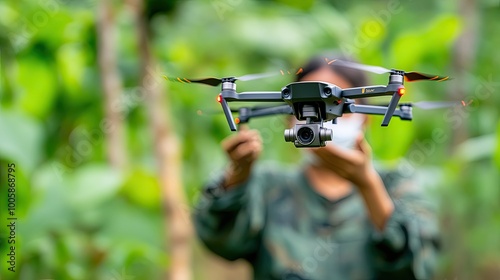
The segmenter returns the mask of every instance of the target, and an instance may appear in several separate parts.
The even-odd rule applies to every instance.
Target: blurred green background
[[[163,206],[162,193],[169,190],[161,182],[162,167],[180,174],[182,181],[176,186],[185,197],[181,211],[174,212],[189,226],[189,210],[197,199],[203,182],[224,166],[225,159],[218,142],[230,134],[226,121],[216,101],[217,88],[168,82],[161,78],[163,74],[183,77],[230,76],[297,68],[311,56],[333,50],[356,57],[363,63],[453,76],[453,80],[441,83],[407,83],[407,93],[401,101],[444,100],[463,101],[470,105],[430,111],[414,109],[414,121],[405,122],[395,118],[387,128],[380,127],[381,117],[373,117],[367,136],[379,163],[412,174],[438,204],[443,240],[443,251],[436,279],[498,279],[500,275],[500,94],[500,52],[500,0],[397,1],[255,0],[146,1],[143,15],[152,57],[158,65],[149,70],[150,76],[161,83],[161,110],[168,121],[168,134],[178,140],[175,149],[180,149],[179,166],[160,165],[155,150],[155,125],[145,100],[137,95],[141,88],[141,46],[137,39],[138,26],[133,9],[141,1],[53,0],[30,1],[2,0],[0,6],[0,156],[1,167],[0,198],[1,203],[0,270],[1,279],[163,279],[172,272],[171,239],[167,238],[171,221]],[[116,149],[122,164],[113,164],[109,154],[109,135],[101,126],[106,117],[106,97],[102,86],[103,72],[97,61],[100,52],[98,15],[106,4],[112,14],[112,38],[115,42],[116,67],[120,82],[118,101],[111,110],[121,117],[117,121],[123,128],[121,149]],[[283,142],[284,116],[253,120],[249,126],[261,130],[265,145],[263,159],[296,164],[302,155],[291,144]],[[6,164],[16,163],[17,193],[16,273],[7,272],[7,211]],[[293,79],[292,74],[276,78],[238,83],[238,90],[278,90]],[[193,237],[189,237],[192,279],[204,279],[205,259]],[[370,75],[374,84],[386,83],[387,76]]]

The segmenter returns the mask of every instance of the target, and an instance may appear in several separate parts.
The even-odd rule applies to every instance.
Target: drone
[[[403,120],[412,121],[412,107],[414,106],[426,109],[431,109],[451,106],[457,102],[423,102],[399,104],[400,99],[405,93],[404,80],[409,82],[425,80],[434,81],[442,81],[449,80],[448,76],[431,75],[413,71],[409,72],[399,70],[367,65],[335,59],[329,60],[324,58],[328,64],[335,63],[342,66],[380,74],[389,74],[387,85],[380,85],[346,88],[341,88],[334,84],[321,81],[303,81],[289,83],[279,91],[260,91],[236,92],[236,81],[246,81],[270,77],[276,73],[251,74],[237,77],[194,79],[180,78],[170,78],[163,76],[166,80],[184,83],[198,83],[213,86],[221,86],[221,90],[217,97],[231,131],[237,131],[236,124],[248,123],[251,118],[282,114],[294,115],[297,120],[306,121],[284,131],[285,141],[294,143],[295,147],[300,148],[322,147],[333,138],[333,130],[323,127],[323,123],[330,121],[334,122],[345,113],[356,113],[376,115],[384,115],[381,126],[388,126],[392,117],[396,116]],[[356,104],[354,100],[360,98],[377,97],[380,96],[392,96],[388,106]],[[267,107],[242,107],[238,109],[230,109],[228,102],[276,102],[281,104],[277,106]],[[237,118],[233,119],[232,113],[239,113]],[[295,74],[302,72],[301,67]]]

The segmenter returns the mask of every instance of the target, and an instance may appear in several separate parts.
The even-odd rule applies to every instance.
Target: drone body
[[[331,141],[334,132],[330,129],[323,128],[323,122],[330,121],[342,116],[345,111],[346,104],[353,105],[350,99],[378,96],[392,95],[392,100],[388,107],[382,110],[368,106],[357,105],[358,112],[373,114],[384,114],[383,126],[387,126],[395,111],[400,98],[404,94],[403,73],[395,72],[390,75],[388,86],[373,86],[342,89],[336,85],[324,82],[297,82],[288,84],[279,92],[245,92],[237,93],[235,79],[228,78],[222,80],[222,90],[218,98],[231,130],[236,132],[236,125],[227,102],[247,101],[262,102],[285,102],[292,110],[293,115],[299,120],[305,120],[306,124],[297,124],[292,128],[284,131],[285,141],[293,142],[296,147],[320,147],[326,145],[326,141]]]
[[[247,123],[251,117],[264,116],[276,114],[293,114],[297,120],[307,121],[305,124],[297,124],[292,128],[286,129],[284,133],[285,141],[293,142],[296,147],[318,147],[325,146],[327,141],[332,140],[333,130],[322,127],[325,121],[332,121],[346,113],[356,113],[384,115],[381,126],[388,126],[392,116],[398,116],[403,120],[412,120],[411,104],[403,104],[397,109],[400,98],[405,92],[404,81],[428,80],[443,81],[449,78],[413,72],[406,72],[399,70],[389,70],[381,67],[361,65],[356,63],[336,60],[327,61],[328,64],[335,62],[342,66],[360,69],[377,73],[389,73],[388,85],[383,85],[348,88],[343,89],[333,84],[319,81],[315,82],[294,82],[283,87],[281,91],[260,92],[236,92],[236,80],[249,80],[268,77],[272,74],[253,74],[240,77],[216,78],[210,78],[198,80],[182,79],[188,82],[195,82],[215,86],[221,85],[221,91],[217,98],[222,107],[231,131],[236,131],[236,123]],[[232,115],[232,111],[227,102],[273,102],[286,103],[276,107],[258,108],[250,108],[244,107],[239,109],[240,116],[234,120]],[[354,103],[353,99],[372,97],[378,96],[393,96],[388,106],[359,105]]]

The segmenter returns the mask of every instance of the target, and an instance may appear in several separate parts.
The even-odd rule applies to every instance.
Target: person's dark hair
[[[340,76],[350,83],[354,87],[368,86],[368,78],[365,72],[360,70],[346,67],[333,63],[327,64],[331,61],[335,59],[339,59],[345,61],[357,62],[353,59],[342,55],[331,55],[316,56],[311,59],[302,67],[302,71],[296,75],[296,81],[299,81],[303,79],[303,77],[310,73],[323,68],[328,68],[336,74]]]

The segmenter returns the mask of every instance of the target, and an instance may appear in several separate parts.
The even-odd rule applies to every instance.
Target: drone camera
[[[296,148],[301,148],[322,147],[326,145],[326,141],[331,141],[333,137],[333,130],[322,127],[320,123],[310,123],[308,124],[297,124],[292,128],[286,129],[284,133],[284,137],[286,142],[293,142]]]

